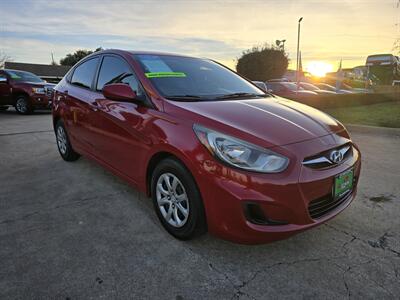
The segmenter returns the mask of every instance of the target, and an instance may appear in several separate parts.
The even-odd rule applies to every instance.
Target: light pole
[[[297,56],[296,73],[296,94],[297,94],[299,86],[299,53],[300,35],[300,28],[301,22],[303,19],[303,17],[301,17],[298,21],[298,31],[297,48]]]

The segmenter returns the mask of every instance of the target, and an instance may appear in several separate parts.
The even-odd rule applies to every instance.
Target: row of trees
[[[75,53],[68,54],[63,58],[60,61],[60,65],[67,66],[72,66],[74,65],[83,58],[95,52],[97,52],[103,50],[103,48],[101,47],[99,47],[93,51],[89,50],[80,49],[74,52]]]
[[[236,68],[237,72],[251,80],[265,81],[276,78],[281,78],[285,73],[287,69],[289,61],[287,53],[281,48],[266,44],[263,46],[257,46],[243,52],[240,58],[238,58]]]

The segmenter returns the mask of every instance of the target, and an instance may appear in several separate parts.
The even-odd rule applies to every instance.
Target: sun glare
[[[326,73],[334,71],[333,70],[333,66],[330,64],[325,62],[319,61],[312,61],[307,64],[306,69],[311,75],[319,77],[323,77],[327,74]]]

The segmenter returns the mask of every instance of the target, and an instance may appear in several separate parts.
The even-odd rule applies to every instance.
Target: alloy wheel
[[[67,151],[67,140],[65,131],[63,127],[59,126],[57,129],[57,144],[60,151],[63,155],[65,155]]]
[[[178,228],[184,226],[188,219],[189,215],[189,200],[186,192],[184,187],[182,183],[174,174],[170,173],[164,173],[159,176],[157,183],[156,190],[156,195],[158,206],[158,208],[166,222],[167,222],[172,226]]]
[[[16,108],[19,112],[24,113],[26,113],[28,110],[27,102],[26,102],[25,98],[19,98],[16,103]]]

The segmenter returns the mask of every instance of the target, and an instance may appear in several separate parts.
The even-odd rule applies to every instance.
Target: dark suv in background
[[[31,114],[35,109],[46,108],[51,108],[51,100],[53,89],[55,85],[48,83],[37,76],[35,74],[23,71],[5,69],[0,71],[0,110],[7,110],[9,106],[14,106],[17,112],[21,114]]]

